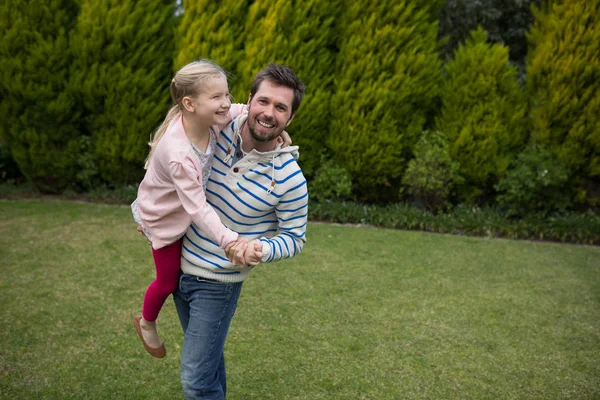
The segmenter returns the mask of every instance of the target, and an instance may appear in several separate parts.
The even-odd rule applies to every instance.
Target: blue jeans
[[[224,400],[226,395],[226,375],[223,351],[230,323],[235,311],[243,283],[224,283],[208,280],[185,274],[180,274],[178,290],[173,295],[184,335],[181,364],[181,377],[184,393],[187,399]]]

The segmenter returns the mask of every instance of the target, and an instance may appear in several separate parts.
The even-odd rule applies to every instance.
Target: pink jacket
[[[231,242],[237,240],[238,234],[223,225],[213,208],[207,203],[202,184],[202,172],[200,162],[185,133],[182,122],[182,114],[177,114],[156,147],[144,178],[139,187],[137,200],[143,228],[150,234],[153,248],[158,249],[173,243],[183,236],[193,221],[207,238],[224,248]],[[233,104],[229,114],[235,116],[242,110]],[[214,125],[213,130],[217,135],[222,128]]]

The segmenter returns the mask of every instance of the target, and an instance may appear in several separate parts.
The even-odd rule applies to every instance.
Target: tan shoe
[[[140,323],[141,318],[142,320],[142,315],[140,314],[135,316],[133,320],[133,324],[139,336],[143,343],[145,350],[151,355],[157,358],[161,358],[165,357],[166,353],[165,345],[161,343],[160,347],[156,348],[150,347],[145,341],[143,337],[142,330]]]

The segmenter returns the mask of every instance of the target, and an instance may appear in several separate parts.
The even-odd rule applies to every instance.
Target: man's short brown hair
[[[305,86],[291,69],[285,65],[279,64],[269,63],[267,67],[256,74],[250,93],[250,100],[254,97],[263,81],[266,80],[278,86],[283,86],[292,89],[294,93],[294,97],[292,105],[292,115],[294,115],[300,105],[305,93]]]

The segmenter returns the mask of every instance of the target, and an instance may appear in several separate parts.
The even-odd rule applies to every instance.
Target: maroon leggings
[[[142,315],[145,320],[150,322],[155,321],[167,297],[176,290],[178,285],[180,264],[182,239],[157,250],[152,249],[156,270],[156,279],[149,285],[144,298]]]

